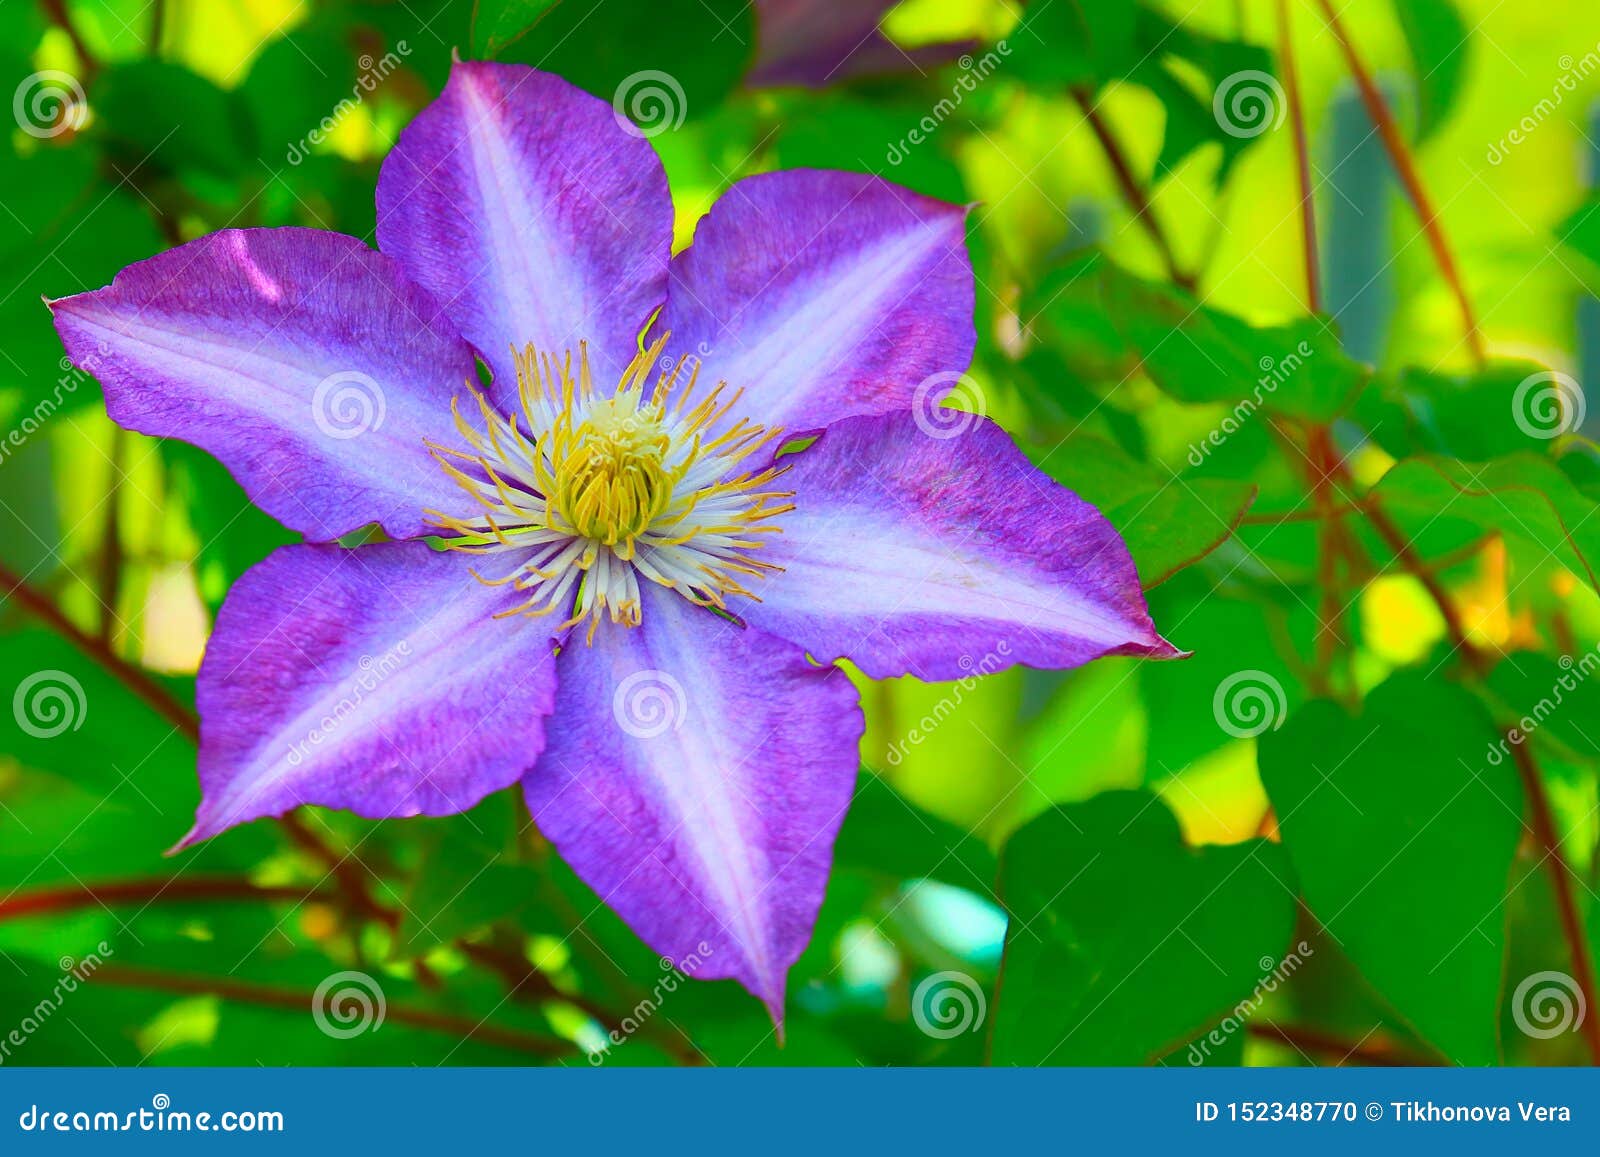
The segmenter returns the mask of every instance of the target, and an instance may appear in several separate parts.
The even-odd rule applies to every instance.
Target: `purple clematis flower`
[[[781,1018],[786,973],[809,938],[857,771],[862,715],[841,657],[873,677],[959,678],[986,651],[1039,667],[1068,667],[1108,654],[1173,655],[1151,625],[1127,549],[1096,510],[1034,469],[999,428],[984,419],[937,427],[917,412],[929,379],[952,380],[974,352],[974,279],[964,243],[965,212],[865,175],[810,171],[763,174],[734,184],[675,258],[668,181],[650,145],[599,101],[554,76],[514,66],[458,62],[443,95],[415,118],[383,165],[377,192],[378,253],[349,236],[295,228],[220,231],[125,269],[108,288],[51,302],[60,336],[76,360],[92,361],[115,421],[149,435],[188,440],[221,459],[262,508],[309,540],[277,551],[237,581],[220,611],[199,676],[201,806],[185,844],[309,802],[375,818],[456,813],[519,781],[538,825],[577,871],[655,950],[674,959],[709,944],[699,978],[735,977]],[[392,540],[345,550],[333,540],[375,522]]]

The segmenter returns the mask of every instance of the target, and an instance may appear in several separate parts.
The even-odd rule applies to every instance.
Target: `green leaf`
[[[192,170],[209,176],[230,177],[240,174],[249,158],[257,156],[255,127],[246,104],[236,92],[223,90],[204,78],[180,66],[154,60],[139,60],[108,69],[92,95],[94,107],[101,113],[97,128],[120,163],[134,170],[149,165],[160,171],[175,173]]]
[[[417,835],[422,851],[407,891],[394,944],[394,957],[414,957],[508,917],[517,916],[538,898],[542,876],[531,867],[508,860],[506,854],[517,827],[511,794],[500,791],[466,813],[428,822]]]
[[[1259,742],[1261,774],[1309,906],[1381,996],[1447,1059],[1456,1064],[1495,1065],[1500,1057],[1496,1030],[1505,942],[1502,902],[1521,831],[1522,792],[1513,766],[1487,757],[1498,735],[1482,705],[1455,684],[1407,670],[1377,687],[1355,719],[1328,701],[1311,702]]]
[[[1412,58],[1418,89],[1418,121],[1416,135],[1419,142],[1425,141],[1440,127],[1451,111],[1460,93],[1469,56],[1470,32],[1453,0],[1393,0],[1396,15],[1402,28]]]
[[[556,72],[588,92],[612,102],[622,115],[632,117],[649,136],[668,131],[718,106],[737,87],[755,50],[754,7],[745,0],[562,0],[525,35],[502,51],[501,58]]]
[[[1371,372],[1345,356],[1330,322],[1309,317],[1278,326],[1260,327],[1206,305],[1179,287],[1138,278],[1096,251],[1057,267],[1031,296],[1035,308],[1024,311],[1042,324],[1047,334],[1070,346],[1085,342],[1102,364],[1120,355],[1126,362],[1138,365],[1161,389],[1180,401],[1192,403],[1233,403],[1238,421],[1258,407],[1305,420],[1327,421],[1341,414],[1367,381]]]
[[[1175,818],[1159,800],[1145,792],[1114,792],[1048,812],[1013,835],[1002,853],[1001,890],[1011,918],[995,1015],[993,1057],[995,1064],[1147,1064],[1208,1028],[1271,975],[1294,930],[1294,883],[1281,847],[1263,840],[1194,849],[1184,847]]]
[[[1137,29],[1139,6],[1131,0],[1062,0],[1028,9],[1022,25],[1007,38],[1011,48],[1007,68],[1029,83],[1048,86],[1084,86],[1092,88],[1126,75],[1138,62]]]
[[[877,775],[865,770],[836,841],[834,856],[835,867],[871,872],[896,882],[928,877],[988,895],[996,875],[996,860],[989,848],[969,831],[917,808]]]
[[[1199,561],[1229,538],[1257,494],[1255,484],[1217,479],[1187,479],[1138,462],[1101,439],[1081,435],[1054,448],[1037,463],[1054,478],[1097,506],[1122,536],[1134,558],[1145,590],[1157,586],[1185,567]]]
[[[486,59],[494,57],[504,48],[526,34],[559,0],[477,0],[474,6],[472,29],[472,50],[475,57]]]
[[[1174,21],[1150,7],[1141,7],[1139,14],[1139,62],[1130,79],[1146,87],[1162,101],[1167,117],[1157,173],[1166,175],[1203,144],[1218,145],[1222,155],[1215,182],[1225,183],[1239,157],[1277,126],[1287,111],[1272,84],[1273,57],[1264,47],[1244,41],[1211,36]],[[1260,94],[1260,100],[1242,107],[1261,118],[1235,121],[1219,115],[1215,104],[1219,91],[1225,95]],[[1171,61],[1182,61],[1201,74],[1205,84],[1197,91],[1190,76],[1173,67]]]
[[[1473,373],[1449,373],[1409,367],[1394,375],[1380,375],[1375,388],[1360,395],[1355,411],[1364,428],[1392,456],[1400,458],[1421,454],[1441,454],[1476,462],[1542,447],[1553,433],[1570,421],[1571,407],[1578,404],[1576,387],[1566,388],[1555,373],[1533,362],[1503,361]]]
[[[1458,523],[1500,531],[1507,539],[1531,549],[1530,563],[1536,565],[1553,558],[1600,591],[1600,578],[1595,569],[1600,562],[1600,520],[1594,519],[1595,504],[1554,461],[1529,454],[1517,454],[1477,466],[1435,456],[1410,459],[1394,465],[1373,490],[1386,508],[1404,514],[1403,524],[1439,529]]]

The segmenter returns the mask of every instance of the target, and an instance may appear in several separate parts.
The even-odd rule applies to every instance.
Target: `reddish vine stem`
[[[1590,1010],[1595,1010],[1597,992],[1594,965],[1573,885],[1576,874],[1560,850],[1560,839],[1547,793],[1537,765],[1525,742],[1518,742],[1510,731],[1505,735],[1527,797],[1531,829],[1550,871],[1559,915],[1568,945],[1575,981]],[[1590,1013],[1579,1021],[1593,1063],[1600,1064],[1600,1017]]]
[[[45,887],[15,893],[0,900],[0,921],[120,904],[203,902],[232,899],[301,902],[326,898],[319,892],[302,887],[258,885],[243,877],[194,877],[190,878],[157,878]]]
[[[32,586],[22,576],[0,562],[0,596],[14,601],[65,638],[83,653],[115,677],[189,740],[198,742],[199,733],[198,720],[192,711],[144,671],[115,654],[104,641],[91,635],[72,622],[49,596]]]
[[[314,992],[228,978],[182,974],[142,967],[107,963],[99,966],[89,978],[90,982],[183,995],[214,995],[226,1000],[303,1012],[314,1008]],[[575,1047],[568,1042],[428,1010],[387,1002],[384,1007],[385,1020],[448,1036],[460,1041],[470,1039],[548,1058],[568,1056]]]
[[[1420,582],[1439,611],[1452,645],[1475,675],[1484,675],[1492,664],[1490,657],[1471,642],[1458,612],[1438,576],[1436,569],[1426,564],[1416,552],[1410,541],[1392,520],[1374,495],[1368,494],[1363,503],[1363,509],[1369,523],[1409,574]]]
[[[1279,49],[1296,157],[1300,197],[1300,217],[1302,229],[1307,301],[1309,311],[1314,314],[1321,313],[1320,265],[1309,150],[1292,42],[1289,0],[1278,0]]]
[[[1101,115],[1090,92],[1076,87],[1070,91],[1108,161],[1119,189],[1134,215],[1160,253],[1170,280],[1187,291],[1194,292],[1197,284],[1195,276],[1181,270],[1167,234],[1154,214],[1148,195],[1133,171],[1125,152],[1110,126]]]
[[[1354,1059],[1368,1065],[1387,1067],[1422,1067],[1434,1065],[1435,1061],[1387,1043],[1353,1042],[1320,1029],[1269,1022],[1251,1022],[1248,1027],[1250,1034],[1259,1038],[1289,1045],[1303,1052],[1338,1056],[1342,1061]]]
[[[47,19],[61,29],[71,44],[75,54],[79,59],[84,75],[81,79],[89,82],[100,72],[100,63],[96,55],[87,45],[67,8],[65,0],[40,0],[41,8]]]
[[[29,584],[24,578],[0,562],[0,591],[54,630],[119,681],[194,744],[199,742],[199,722],[194,712],[141,669],[117,655],[104,640],[95,637],[74,624],[48,595]],[[329,847],[296,816],[280,817],[278,824],[292,840],[316,856],[333,875],[356,910],[392,924],[395,918],[370,897],[359,865]]]
[[[1370,116],[1417,216],[1441,273],[1458,303],[1467,343],[1474,359],[1481,366],[1487,361],[1487,354],[1474,310],[1452,250],[1445,236],[1436,211],[1421,181],[1414,159],[1387,101],[1345,30],[1331,0],[1318,0],[1328,26],[1333,33]]]

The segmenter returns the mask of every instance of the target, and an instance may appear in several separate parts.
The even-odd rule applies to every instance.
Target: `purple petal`
[[[864,174],[793,170],[750,177],[731,186],[699,225],[692,246],[674,259],[662,326],[671,333],[669,356],[699,358],[704,376],[745,390],[737,415],[795,432],[819,428],[846,416],[908,410],[929,378],[941,395],[970,362],[975,342],[973,273],[965,245],[965,211]]]
[[[784,568],[752,589],[761,601],[741,600],[730,608],[755,626],[799,644],[820,662],[848,658],[874,679],[909,674],[928,681],[957,680],[1019,664],[1064,669],[1113,653],[1167,658],[1178,653],[1152,628],[1132,559],[1113,527],[1090,505],[1036,469],[994,423],[975,417],[955,426],[920,423],[910,415],[852,418],[829,427],[810,448],[796,455],[779,485],[794,492],[795,510],[777,520],[781,530],[759,556]]]
[[[284,546],[238,580],[223,603],[199,676],[196,696],[203,724],[199,768],[203,799],[187,845],[259,816],[283,814],[302,804],[348,809],[368,818],[450,814],[469,808],[487,794],[516,782],[543,750],[544,719],[556,693],[549,623],[520,616],[496,620],[492,615],[519,602],[516,592],[479,583],[469,571],[475,557],[414,542],[371,545],[349,550],[327,545]]]
[[[58,331],[74,362],[101,379],[110,417],[136,432],[188,441],[219,457],[262,508],[288,526],[316,539],[332,539],[376,520],[389,534],[405,538],[425,531],[424,509],[459,503],[459,487],[428,457],[424,438],[451,438],[450,396],[476,373],[470,349],[437,314],[437,304],[405,279],[393,262],[349,237],[305,228],[223,230],[125,268],[107,288],[50,302]]]
[[[458,61],[443,94],[413,120],[383,164],[377,192],[378,242],[417,281],[437,294],[458,326],[493,368],[498,382],[515,384],[509,349],[528,343],[559,354],[587,340],[596,383],[614,385],[636,348],[637,337],[649,315],[663,300],[674,217],[665,173],[651,146],[607,104],[556,76],[513,65]]]
[[[589,647],[577,635],[558,660],[561,685],[544,757],[523,783],[535,821],[576,871],[654,950],[680,963],[698,957],[691,974],[700,979],[736,978],[781,1018],[786,973],[809,939],[828,875],[834,838],[852,795],[863,723],[853,686],[840,670],[809,665],[798,650],[758,631],[739,628],[669,591],[648,584],[639,628],[604,624]]]

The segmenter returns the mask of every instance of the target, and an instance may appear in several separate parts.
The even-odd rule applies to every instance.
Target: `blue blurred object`
[[[1325,158],[1322,172],[1313,176],[1318,188],[1320,245],[1325,308],[1339,323],[1347,353],[1359,360],[1373,365],[1381,361],[1393,320],[1397,296],[1390,248],[1393,228],[1395,177],[1387,154],[1356,89],[1348,83],[1333,100],[1319,153]],[[1393,84],[1382,85],[1392,100]]]

